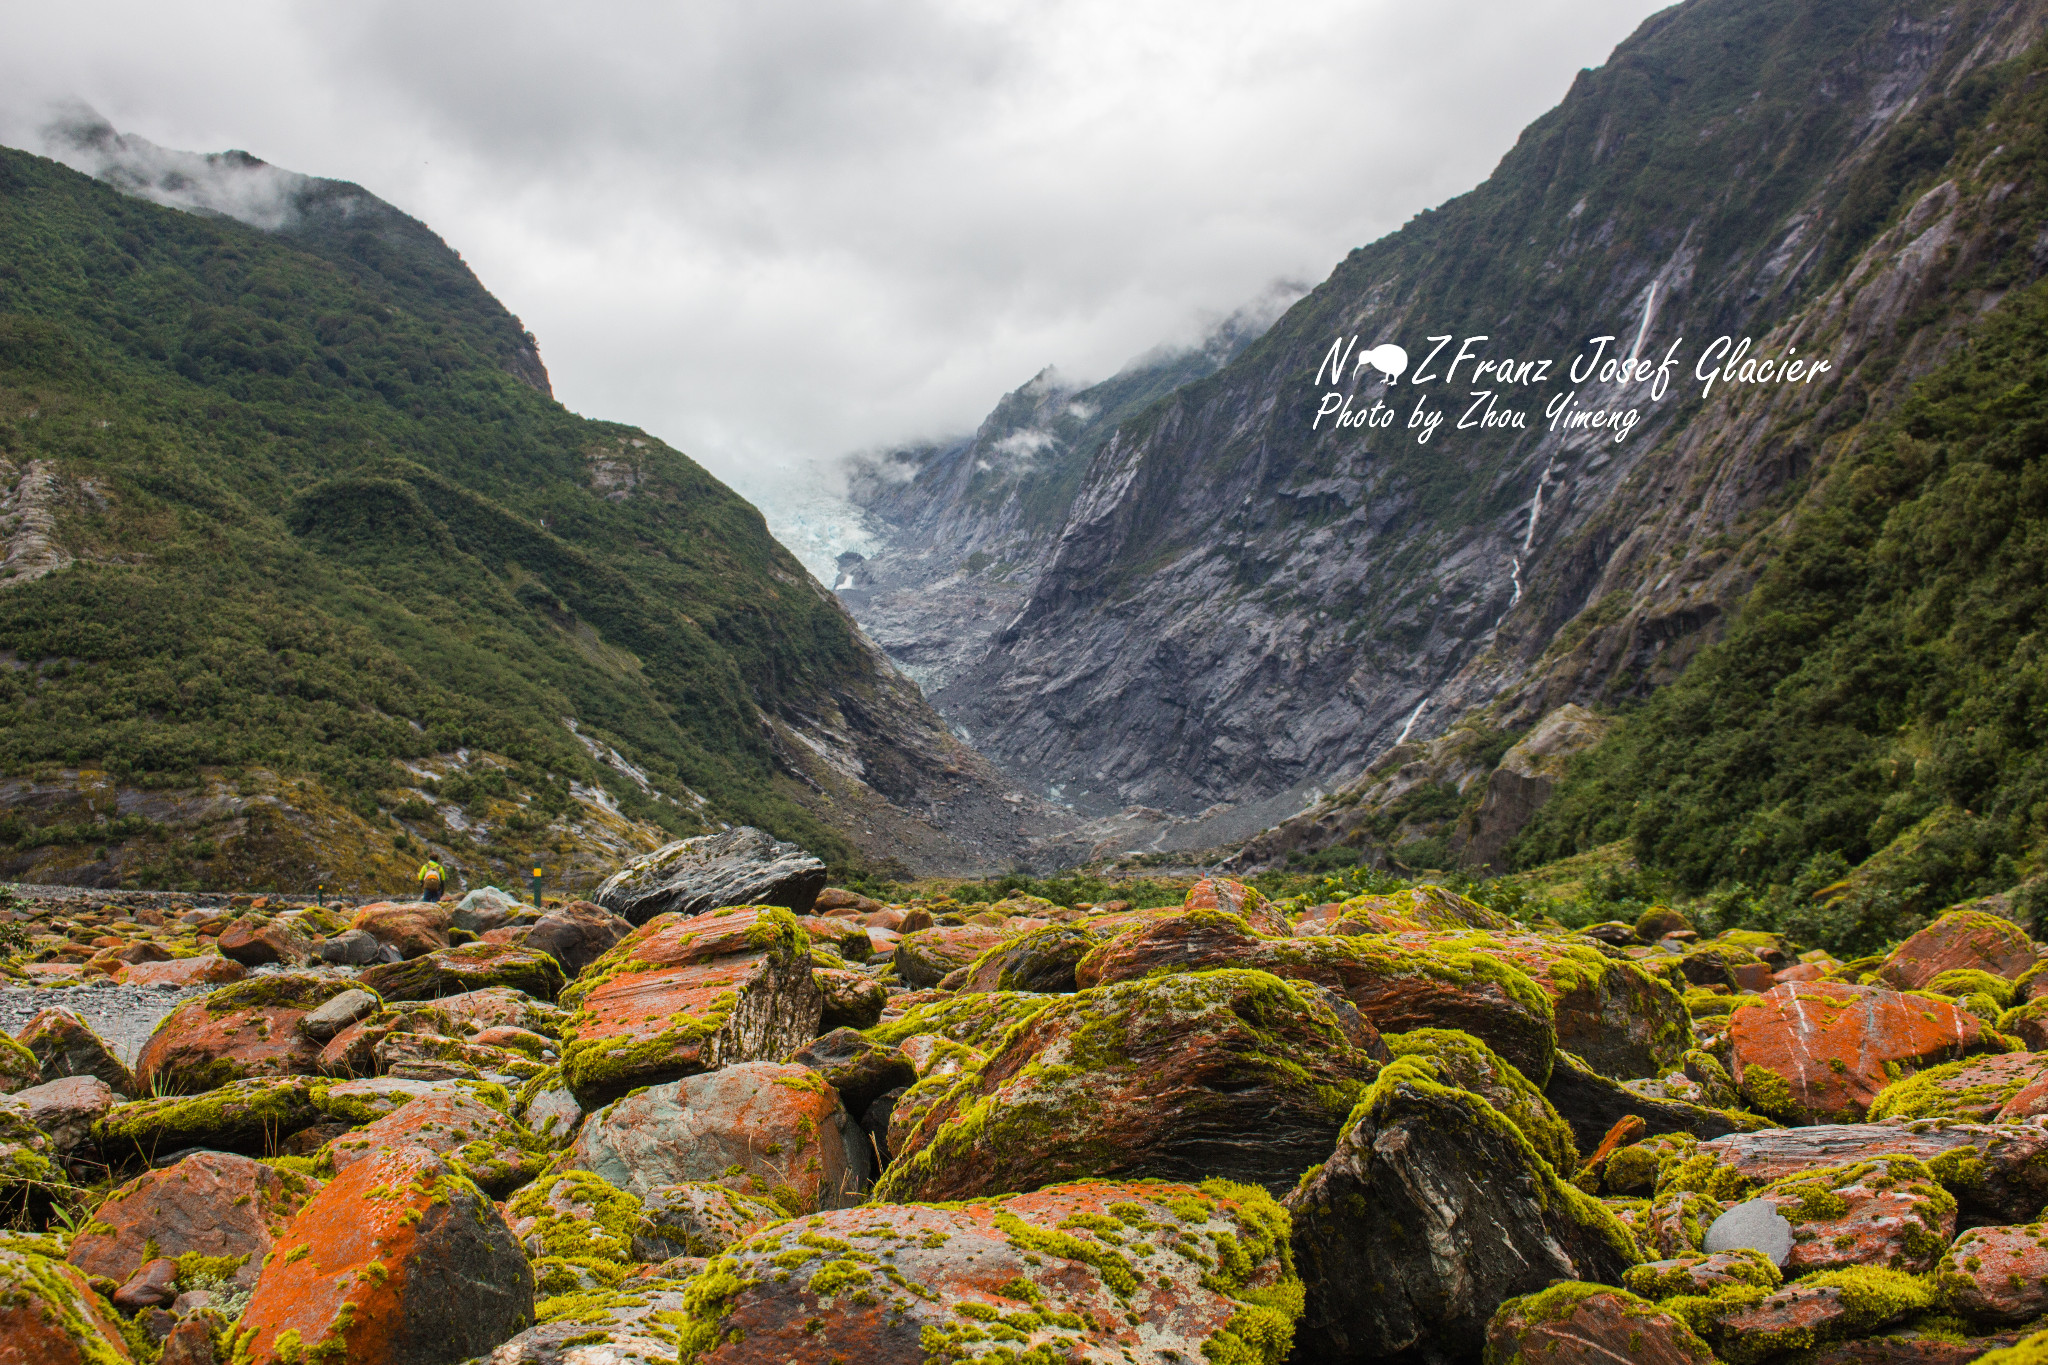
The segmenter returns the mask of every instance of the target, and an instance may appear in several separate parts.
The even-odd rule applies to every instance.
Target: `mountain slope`
[[[997,859],[1007,832],[966,833],[978,814],[1015,824],[989,775],[740,500],[685,457],[632,429],[575,417],[550,400],[531,339],[429,231],[353,187],[310,181],[287,228],[277,232],[139,201],[47,160],[0,149],[0,482],[7,494],[0,594],[0,765],[13,774],[9,872],[79,881],[191,881],[225,855],[207,820],[248,842],[254,805],[276,829],[261,875],[338,884],[383,878],[430,845],[485,876],[506,876],[533,859],[594,874],[583,833],[603,824],[613,845],[740,819],[800,840],[844,866],[894,856],[955,866]],[[954,801],[956,835],[933,825],[940,800]]]
[[[1138,802],[1190,813],[1217,801],[1292,806],[1362,769],[1412,732],[1419,739],[1498,701],[1490,725],[1518,729],[1563,702],[1627,695],[1666,679],[1720,627],[1757,572],[1737,551],[1826,454],[1826,442],[1951,345],[1963,322],[1944,313],[1917,351],[1918,307],[1941,294],[1942,253],[1835,323],[1831,344],[1883,354],[1869,371],[1846,353],[1824,383],[1800,387],[1802,434],[1777,433],[1784,397],[1674,386],[1660,401],[1595,382],[1578,388],[1582,405],[1635,404],[1642,420],[1620,443],[1603,430],[1442,431],[1433,442],[1311,425],[1329,385],[1315,379],[1334,339],[1401,340],[1419,363],[1434,335],[1493,337],[1487,357],[1557,357],[1559,371],[1595,337],[1638,338],[1649,356],[1686,337],[1688,359],[1715,335],[1753,336],[1766,351],[1807,341],[1772,333],[1840,284],[1902,208],[1903,189],[1943,163],[1990,93],[1974,78],[2023,53],[2042,28],[2041,4],[1694,0],[1656,16],[1526,132],[1485,185],[1357,252],[1230,365],[1121,426],[1091,467],[1026,610],[944,700],[998,763],[1095,811]],[[1418,363],[1393,386],[1349,370],[1342,386],[1362,408],[1377,398],[1463,410],[1468,385],[1417,393]],[[1227,821],[1188,831],[1189,839],[1231,831]],[[1526,408],[1571,389],[1552,382]]]

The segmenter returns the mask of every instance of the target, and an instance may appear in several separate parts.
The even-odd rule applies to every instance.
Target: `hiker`
[[[439,862],[431,858],[419,868],[416,878],[420,885],[420,899],[428,903],[438,902],[441,898],[446,877],[445,871]]]

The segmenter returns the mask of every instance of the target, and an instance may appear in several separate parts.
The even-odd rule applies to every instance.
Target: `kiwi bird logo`
[[[1368,368],[1375,369],[1385,375],[1390,383],[1397,380],[1406,370],[1409,356],[1401,346],[1391,343],[1386,343],[1370,350],[1361,352],[1357,355],[1354,367],[1354,375]]]

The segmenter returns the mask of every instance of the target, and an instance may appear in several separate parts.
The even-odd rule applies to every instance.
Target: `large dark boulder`
[[[606,881],[595,894],[596,904],[638,926],[668,911],[691,915],[726,906],[761,905],[785,907],[799,914],[808,912],[826,880],[826,865],[793,843],[781,842],[759,829],[743,826],[721,833],[677,841],[632,861]]]
[[[1370,1360],[1435,1365],[1479,1359],[1489,1320],[1504,1299],[1537,1291],[1558,1279],[1618,1283],[1622,1271],[1641,1259],[1631,1235],[1603,1205],[1562,1181],[1513,1124],[1475,1094],[1449,1086],[1414,1060],[1401,1057],[1385,1068],[1326,1162],[1284,1200],[1293,1215],[1293,1252],[1306,1289],[1305,1312],[1296,1337],[1297,1357],[1333,1365]]]

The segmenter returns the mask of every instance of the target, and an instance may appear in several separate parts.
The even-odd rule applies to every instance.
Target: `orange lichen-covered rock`
[[[1976,1017],[1946,1001],[1836,982],[1803,982],[1781,985],[1745,1001],[1729,1017],[1735,1080],[1745,1099],[1757,1111],[1790,1123],[1852,1122],[1863,1118],[1871,1102],[1894,1080],[1887,1068],[1910,1071],[2003,1047]]]
[[[693,917],[659,915],[613,947],[563,993],[562,1003],[577,1010],[563,1031],[561,1073],[580,1103],[591,1109],[638,1086],[661,1083],[738,1062],[776,1059],[818,1035],[824,998],[813,978],[808,935],[787,909],[751,906],[715,910]]]
[[[1634,962],[1612,959],[1590,945],[1532,933],[1401,934],[1392,940],[1407,946],[1467,950],[1507,962],[1522,970],[1552,998],[1558,1048],[1575,1053],[1603,1075],[1622,1079],[1656,1076],[1673,1069],[1693,1043],[1690,1016],[1677,990]]]
[[[600,1110],[584,1123],[566,1161],[571,1168],[589,1171],[642,1198],[659,1187],[697,1181],[720,1181],[741,1192],[774,1201],[792,1215],[858,1203],[867,1185],[870,1164],[865,1136],[844,1109],[836,1091],[815,1071],[801,1065],[758,1062],[738,1064],[645,1090]]]
[[[217,954],[209,953],[170,961],[129,964],[117,971],[114,979],[120,984],[139,987],[171,986],[179,988],[234,983],[249,975],[242,965]]]
[[[1089,1180],[1004,1199],[958,1205],[872,1205],[795,1220],[761,1231],[713,1262],[688,1290],[680,1353],[698,1365],[843,1359],[865,1365],[922,1365],[923,1361],[991,1358],[979,1348],[997,1342],[1009,1358],[1038,1360],[1277,1361],[1286,1355],[1301,1291],[1286,1254],[1288,1218],[1263,1191],[1216,1180],[1194,1185]]]
[[[16,1248],[0,1247],[0,1361],[8,1365],[109,1365],[134,1359],[111,1312],[89,1285],[84,1274],[61,1261]]]
[[[2048,1224],[2039,1223],[1975,1228],[1958,1237],[1941,1260],[1937,1277],[1953,1306],[1979,1320],[2017,1323],[2033,1319],[2048,1311]]]
[[[1892,1156],[1805,1172],[1769,1186],[1759,1197],[1770,1200],[1792,1227],[1793,1246],[1783,1268],[1788,1277],[1848,1266],[1879,1266],[1918,1274],[1931,1269],[1955,1236],[1956,1201],[1916,1157]]]
[[[133,1095],[137,1088],[132,1071],[82,1017],[67,1008],[55,1007],[39,1011],[15,1036],[34,1056],[44,1083],[72,1076],[94,1076],[123,1096]]]
[[[146,1091],[192,1094],[243,1078],[318,1074],[320,1046],[297,1027],[299,1021],[327,1000],[353,987],[347,980],[295,975],[268,975],[236,983],[184,1004],[162,1020],[141,1049],[135,1070],[138,1084]]]
[[[1874,1121],[1889,1118],[1956,1118],[1985,1123],[1999,1117],[2009,1101],[2048,1076],[2048,1056],[2023,1052],[1982,1056],[1931,1068],[1886,1087],[1871,1103],[1867,1117]]]
[[[338,1173],[386,1147],[419,1146],[442,1157],[451,1168],[499,1198],[538,1175],[547,1160],[543,1144],[511,1117],[467,1092],[429,1094],[409,1101],[387,1115],[329,1142],[321,1151],[322,1164]]]
[[[237,1328],[235,1358],[253,1365],[280,1365],[331,1359],[394,1365],[446,1365],[485,1354],[532,1323],[534,1282],[524,1251],[489,1198],[422,1148],[385,1149],[350,1166],[308,1202],[272,1251]]]
[[[210,1151],[196,1153],[164,1169],[152,1171],[120,1187],[101,1204],[73,1240],[67,1259],[85,1274],[124,1283],[146,1262],[157,1256],[173,1258],[194,1253],[212,1258],[238,1258],[244,1263],[236,1278],[253,1285],[262,1259],[314,1188],[305,1178],[278,1170],[245,1156]]]
[[[2012,980],[2036,962],[2036,953],[2025,931],[2009,920],[1975,910],[1956,910],[1944,915],[1893,949],[1877,972],[1888,983],[1904,991],[1923,988],[1943,972],[1955,969],[1978,969]]]
[[[1242,917],[1255,933],[1288,937],[1292,932],[1292,926],[1285,915],[1260,892],[1242,882],[1227,878],[1202,878],[1189,888],[1183,902],[1183,910],[1213,910]]]
[[[1422,885],[1387,894],[1358,896],[1340,903],[1345,915],[1369,913],[1386,915],[1419,923],[1431,929],[1451,931],[1468,929],[1512,931],[1518,927],[1510,917],[1487,908],[1468,898],[1437,885]]]
[[[1697,1144],[1681,1183],[1728,1200],[1740,1199],[1761,1186],[1821,1168],[1904,1155],[1918,1158],[1957,1198],[1962,1209],[1979,1218],[2007,1224],[2028,1219],[2048,1201],[2048,1131],[2033,1125],[1982,1125],[1943,1120],[1810,1126],[1733,1134]]]
[[[969,924],[954,926],[937,926],[905,935],[897,945],[894,961],[897,974],[913,988],[931,988],[955,970],[971,965],[984,954],[1010,940],[1016,932],[1006,927]]]
[[[876,1191],[885,1201],[976,1198],[1095,1175],[1179,1179],[1215,1175],[1285,1191],[1308,1166],[1327,1155],[1348,1113],[1379,1070],[1384,1045],[1339,997],[1261,972],[1224,970],[1132,980],[1060,997],[1004,1034],[992,1056],[951,1076],[927,1066],[919,1083],[898,1100],[889,1128],[893,1163]],[[898,1119],[915,1118],[899,1135]]]
[[[411,959],[451,945],[448,934],[452,921],[452,910],[440,904],[423,902],[403,903],[377,902],[361,907],[351,921],[352,928],[366,931],[383,944],[396,948],[402,958]]]
[[[1712,1351],[1683,1321],[1633,1294],[1609,1286],[1567,1281],[1539,1293],[1505,1301],[1488,1324],[1484,1359],[1488,1365],[1509,1365],[1516,1361],[1539,1361],[1546,1365],[1609,1365],[1622,1360],[1639,1365],[1715,1365]]]

